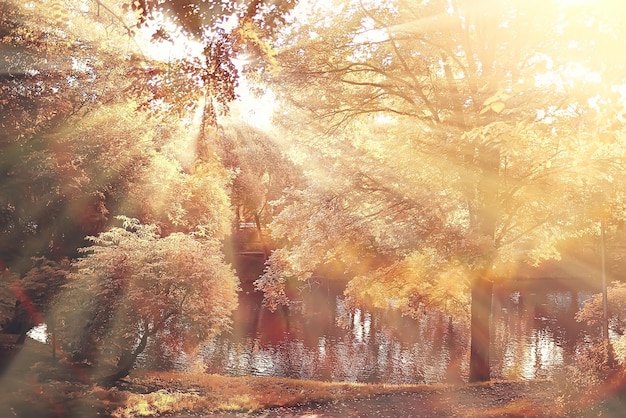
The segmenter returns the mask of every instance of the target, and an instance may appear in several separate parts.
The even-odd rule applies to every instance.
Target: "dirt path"
[[[327,403],[317,403],[294,407],[273,408],[251,414],[237,413],[218,413],[212,416],[231,417],[241,417],[248,416],[268,418],[314,418],[331,417],[360,418],[365,417],[382,418],[459,417],[548,416],[555,416],[555,395],[549,383],[536,383],[513,382],[486,386],[468,386],[461,388],[388,394],[372,396],[368,398],[344,400]]]

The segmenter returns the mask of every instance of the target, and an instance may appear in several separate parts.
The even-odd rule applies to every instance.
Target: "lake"
[[[290,307],[272,313],[263,306],[260,294],[244,283],[239,307],[234,316],[233,332],[215,338],[200,351],[201,360],[207,372],[234,376],[241,375],[270,376],[352,382],[415,383],[435,383],[467,379],[469,354],[467,325],[454,322],[442,314],[430,313],[418,320],[405,317],[394,311],[347,311],[342,304],[342,284],[320,279],[301,284],[299,301]],[[524,379],[549,378],[574,360],[577,350],[587,343],[585,325],[574,321],[574,314],[591,293],[566,290],[541,290],[535,289],[496,291],[494,295],[491,358],[493,379]]]

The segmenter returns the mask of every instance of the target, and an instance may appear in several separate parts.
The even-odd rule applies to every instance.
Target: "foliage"
[[[625,364],[626,366],[626,337],[622,334],[615,340],[611,342],[615,359],[618,362],[622,365],[622,372],[626,372]]]
[[[98,3],[98,10],[70,2],[63,9],[54,1],[41,0],[26,6],[11,1],[0,5],[2,57],[0,81],[0,170],[3,176],[0,210],[0,264],[16,274],[17,289],[37,289],[37,294],[48,294],[36,307],[36,312],[45,313],[51,297],[57,294],[58,282],[47,274],[28,275],[32,257],[45,257],[56,262],[77,256],[79,247],[85,246],[84,235],[96,235],[105,230],[116,215],[125,214],[139,218],[146,223],[158,223],[166,233],[177,231],[211,239],[221,239],[229,230],[230,212],[227,192],[230,180],[218,161],[206,157],[193,132],[198,127],[191,124],[181,126],[180,113],[171,112],[173,102],[180,110],[189,106],[185,100],[198,100],[197,92],[182,99],[173,95],[168,96],[169,106],[162,101],[169,88],[176,89],[175,81],[189,89],[196,88],[181,71],[180,63],[164,63],[138,58],[142,53],[128,37],[128,23],[111,4]],[[3,306],[14,306],[18,297],[4,285],[0,301]],[[15,309],[13,323],[23,322]],[[54,14],[45,14],[46,6],[54,6]]]
[[[284,301],[284,282],[291,277],[306,278],[333,259],[357,278],[347,287],[352,304],[363,298],[379,306],[396,303],[408,313],[419,314],[422,305],[447,310],[455,300],[459,314],[467,310],[469,290],[480,290],[480,284],[513,278],[523,265],[538,266],[544,259],[559,259],[562,243],[597,234],[600,216],[619,218],[621,213],[598,208],[619,208],[624,200],[624,151],[626,138],[623,117],[625,80],[622,72],[596,65],[606,59],[622,70],[626,63],[610,53],[624,47],[619,18],[625,10],[615,5],[586,9],[549,2],[537,13],[536,3],[512,0],[503,2],[394,2],[336,1],[329,8],[300,6],[303,19],[287,27],[274,39],[278,52],[270,62],[271,70],[259,76],[279,92],[285,132],[298,145],[309,183],[295,193],[272,227],[277,239],[284,238],[285,246],[273,254],[268,269],[257,285],[269,295]],[[490,312],[490,305],[471,310],[473,332],[472,345],[488,356],[488,315],[479,321],[478,311]],[[358,265],[367,266],[364,273],[358,272]],[[484,369],[479,379],[489,378]]]
[[[198,38],[206,37],[208,31],[225,23],[234,17],[241,19],[249,19],[254,21],[265,30],[272,30],[276,25],[284,20],[284,16],[295,4],[295,0],[267,1],[260,0],[209,2],[211,1],[177,0],[140,0],[138,1],[128,2],[126,8],[130,8],[137,13],[140,26],[151,20],[157,20],[162,14],[173,23],[186,35]],[[158,29],[165,30],[160,25]]]
[[[136,114],[136,104],[124,96],[125,89],[140,82],[131,75],[135,63],[105,42],[119,40],[112,29],[96,42],[89,38],[91,31],[82,31],[83,15],[72,20],[73,25],[59,28],[59,23],[41,13],[46,4],[37,3],[27,8],[6,1],[2,6],[2,73],[0,77],[0,117],[3,128],[0,134],[0,168],[3,178],[1,188],[4,198],[1,204],[2,258],[4,264],[23,274],[29,267],[31,257],[45,256],[53,260],[74,256],[76,248],[84,244],[83,236],[100,232],[106,223],[109,211],[115,207],[142,167],[140,152],[150,127],[136,122],[145,122],[146,114]]]
[[[0,325],[4,333],[18,334],[17,343],[23,344],[30,329],[35,326],[43,324],[51,303],[60,292],[66,282],[69,271],[69,260],[53,261],[40,257],[32,259],[31,267],[22,278],[8,269],[4,271],[0,277]]]
[[[9,321],[10,321],[14,313],[16,298],[11,286],[17,280],[17,276],[9,270],[3,270],[0,275],[0,324],[4,326]]]
[[[255,217],[259,217],[263,225],[268,224],[272,217],[272,212],[276,210],[270,206],[271,202],[276,201],[281,198],[284,190],[298,183],[301,176],[300,170],[284,155],[283,144],[270,134],[235,121],[231,121],[221,124],[218,134],[219,138],[216,151],[222,164],[234,174],[231,189],[231,204],[237,209],[237,216],[240,221],[254,221]]]
[[[16,308],[20,317],[32,326],[40,325],[44,322],[46,313],[53,299],[59,294],[66,283],[70,267],[70,262],[66,259],[57,262],[41,257],[39,258],[33,258],[31,269],[19,280],[14,280],[10,285],[14,294],[18,301]]]
[[[621,337],[626,333],[626,283],[614,282],[607,289],[607,311],[610,331]],[[603,298],[602,294],[594,294],[592,298],[586,301],[581,309],[577,312],[576,317],[577,321],[584,322],[598,330],[602,330],[603,312]]]
[[[89,239],[95,244],[83,250],[84,256],[75,262],[67,289],[58,301],[55,316],[61,338],[67,348],[74,351],[77,358],[106,365],[107,361],[116,360],[119,367],[130,369],[149,341],[166,341],[169,347],[189,351],[216,333],[228,329],[231,313],[236,307],[238,282],[232,270],[223,260],[218,241],[210,238],[197,239],[188,234],[176,233],[161,237],[155,225],[140,224],[137,220],[122,218],[123,228],[116,227]]]
[[[152,97],[144,105],[155,102],[166,102],[172,109],[189,111],[201,106],[203,114],[203,122],[214,127],[217,123],[217,117],[228,113],[230,104],[236,97],[235,90],[239,82],[240,74],[235,61],[242,55],[267,55],[264,39],[284,22],[284,17],[295,5],[295,0],[267,1],[223,1],[219,2],[191,0],[140,0],[142,1],[123,1],[125,11],[130,9],[135,17],[136,28],[152,32],[152,42],[162,45],[174,44],[181,39],[197,42],[203,48],[200,54],[188,54],[164,65],[152,65],[140,70],[151,82]]]
[[[230,228],[230,199],[227,192],[230,184],[230,179],[227,172],[217,161],[199,162],[192,162],[193,166],[187,169],[183,165],[182,158],[178,158],[171,149],[179,145],[189,147],[189,144],[173,142],[158,152],[148,152],[145,170],[138,179],[133,191],[127,198],[120,213],[133,213],[144,222],[158,224],[165,233],[176,231],[195,234],[201,236],[220,239],[226,235]]]
[[[359,306],[360,301],[371,300],[375,306],[380,308],[393,307],[417,319],[433,309],[443,311],[456,321],[468,320],[469,314],[468,308],[469,304],[468,296],[465,291],[468,285],[467,281],[470,276],[467,267],[459,263],[455,264],[449,263],[442,265],[438,265],[432,252],[415,252],[398,263],[395,263],[389,267],[376,270],[373,274],[355,277],[348,285],[346,289],[347,301],[351,306]]]
[[[616,378],[619,372],[607,365],[607,348],[603,342],[594,342],[577,353],[574,364],[564,367],[555,379],[559,393],[556,399],[557,404],[575,415],[579,415],[584,411],[600,410],[603,406],[596,401],[607,398],[606,388],[610,385],[610,381]]]
[[[394,280],[393,275],[415,254],[434,252],[438,271],[453,270],[458,262],[470,269],[466,275],[486,275],[495,281],[508,278],[523,263],[537,265],[544,259],[560,257],[557,246],[561,241],[597,231],[592,226],[598,221],[591,211],[599,191],[622,187],[624,132],[613,111],[623,105],[623,98],[610,92],[624,80],[610,69],[599,74],[603,82],[576,79],[566,70],[572,66],[591,72],[600,71],[593,61],[571,55],[560,47],[572,43],[575,30],[582,24],[577,13],[571,17],[555,6],[546,8],[546,14],[530,18],[532,6],[513,1],[501,4],[480,21],[469,3],[450,8],[443,2],[415,5],[404,2],[381,5],[368,2],[339,2],[334,12],[309,10],[309,18],[287,28],[279,38],[278,75],[266,78],[296,110],[289,106],[283,111],[289,130],[306,157],[310,182],[276,220],[275,233],[288,238],[290,256],[280,255],[281,260],[291,260],[290,270],[281,263],[276,269],[309,275],[317,259],[320,266],[350,244],[353,248],[342,261],[355,264],[354,254],[363,254],[360,263],[377,253],[388,261],[373,275],[392,289],[403,289],[402,280]],[[544,32],[547,16],[558,20],[565,33],[556,30],[546,37]],[[602,31],[586,30],[585,37],[609,43]],[[609,142],[597,141],[597,132],[613,125]],[[605,202],[620,201],[623,193],[602,195]],[[596,109],[589,99],[599,93],[603,104]],[[616,22],[602,10],[594,17]],[[548,70],[541,63],[547,59],[552,65]]]

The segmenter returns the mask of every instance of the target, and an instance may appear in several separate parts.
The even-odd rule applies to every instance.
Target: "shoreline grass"
[[[374,395],[415,391],[443,391],[451,389],[452,385],[439,384],[433,385],[400,385],[330,382],[271,377],[259,377],[251,376],[231,377],[212,374],[173,372],[161,372],[138,370],[128,380],[129,389],[134,386],[133,394],[128,398],[127,405],[137,405],[128,407],[118,416],[123,417],[132,416],[148,409],[155,410],[158,403],[163,406],[165,398],[170,410],[161,409],[160,413],[174,413],[192,409],[207,412],[223,411],[238,412],[252,412],[275,407],[291,407],[318,402],[322,403],[350,399],[366,398]],[[192,403],[194,408],[187,408]]]

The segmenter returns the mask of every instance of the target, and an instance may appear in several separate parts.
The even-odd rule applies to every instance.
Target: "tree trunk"
[[[25,343],[28,332],[35,326],[30,316],[23,306],[21,302],[18,300],[15,304],[12,318],[4,327],[2,332],[6,334],[14,334],[18,335],[15,344],[21,345]]]
[[[105,386],[111,386],[121,379],[129,375],[138,357],[146,348],[149,337],[152,333],[146,331],[143,335],[137,347],[133,351],[127,350],[123,351],[117,363],[117,370],[111,374],[98,379],[98,384]]]
[[[469,382],[489,381],[490,377],[490,364],[491,318],[493,291],[493,283],[490,273],[498,246],[495,237],[495,233],[499,216],[502,211],[499,193],[500,189],[500,150],[497,145],[482,144],[477,147],[477,158],[476,162],[482,173],[475,190],[477,220],[473,220],[479,237],[491,242],[494,246],[489,250],[485,249],[481,255],[482,267],[481,271],[476,271],[476,275],[472,277],[471,290],[471,348]]]
[[[258,236],[264,255],[264,259],[266,260],[270,257],[271,253],[269,246],[266,241],[262,233],[262,229],[260,219],[259,213],[255,213],[254,215],[255,223],[257,230]]]
[[[475,382],[488,381],[490,378],[490,334],[493,282],[483,277],[478,277],[473,280],[471,292],[472,296],[471,307],[471,350],[470,361],[469,382]]]

